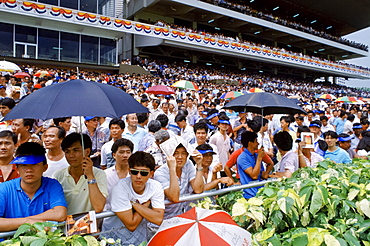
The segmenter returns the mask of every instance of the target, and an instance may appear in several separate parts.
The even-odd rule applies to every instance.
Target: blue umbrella
[[[292,101],[286,97],[271,93],[263,92],[258,93],[252,93],[243,95],[238,97],[226,104],[223,108],[227,109],[231,109],[238,112],[249,112],[258,113],[262,115],[277,114],[290,114],[301,113],[306,114],[306,112]]]
[[[112,86],[91,81],[79,80],[71,80],[71,81],[54,84],[38,90],[26,97],[7,114],[4,120],[23,118],[43,119],[43,120],[55,118],[77,116],[93,116],[118,118],[131,113],[147,113],[150,111],[138,102],[131,96],[122,90]]]

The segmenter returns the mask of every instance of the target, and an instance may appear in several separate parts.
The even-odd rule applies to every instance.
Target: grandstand
[[[368,47],[353,40],[345,40],[342,36],[369,26],[370,21],[367,17],[370,11],[363,0],[350,5],[341,0],[334,1],[324,0],[314,4],[307,0],[288,1],[256,0],[243,1],[229,0],[124,0],[120,1],[114,0],[41,0],[37,2],[8,0],[0,1],[0,30],[2,37],[0,41],[0,56],[21,63],[60,65],[94,69],[118,70],[114,65],[127,58],[132,59],[138,55],[165,58],[221,68],[226,67],[269,74],[295,76],[310,79],[332,76],[337,77],[370,78],[369,69],[346,64],[345,60],[353,58],[368,56]],[[184,30],[170,28],[166,25],[180,27]],[[158,21],[166,22],[165,26],[158,25]]]

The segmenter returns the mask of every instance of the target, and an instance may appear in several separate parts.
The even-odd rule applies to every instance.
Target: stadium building
[[[217,67],[231,67],[255,72],[296,76],[304,78],[337,77],[369,79],[370,73],[368,69],[348,64],[344,60],[368,56],[368,48],[354,41],[338,38],[370,26],[370,10],[369,3],[362,0],[353,4],[340,0],[333,1],[325,0],[314,2],[306,0],[285,1],[279,0],[182,0],[40,0],[36,2],[17,0],[0,0],[0,57],[17,63],[86,68],[118,70],[115,66],[123,59],[132,59],[137,55],[164,58]]]

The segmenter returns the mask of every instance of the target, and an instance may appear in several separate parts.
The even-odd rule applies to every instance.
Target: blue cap
[[[37,164],[46,160],[46,157],[44,155],[40,156],[32,155],[26,155],[24,156],[19,156],[14,159],[9,163],[12,164]]]
[[[357,125],[355,126],[351,127],[354,129],[362,129],[362,125]]]
[[[88,116],[84,117],[85,121],[88,121],[96,117],[97,116]]]
[[[205,119],[209,120],[219,115],[219,113],[215,113],[210,115]]]
[[[311,127],[316,127],[321,128],[321,126],[320,125],[315,123],[312,123],[308,126]]]
[[[230,126],[230,122],[227,120],[219,120],[218,123],[220,123],[229,124]]]
[[[203,155],[207,153],[217,154],[212,150],[197,150]]]
[[[343,142],[349,141],[354,138],[353,136],[350,136],[346,137],[340,137],[339,136],[338,141]]]

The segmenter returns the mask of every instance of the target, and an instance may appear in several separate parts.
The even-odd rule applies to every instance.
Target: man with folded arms
[[[25,223],[32,223],[47,221],[56,221],[60,222],[66,220],[67,210],[67,206],[62,187],[57,180],[41,176],[47,170],[48,166],[46,162],[45,149],[37,143],[28,142],[19,146],[15,154],[16,158],[10,164],[16,164],[20,177],[0,184],[0,231],[8,231],[17,229],[21,225]]]

